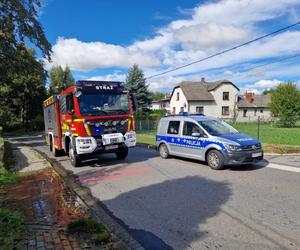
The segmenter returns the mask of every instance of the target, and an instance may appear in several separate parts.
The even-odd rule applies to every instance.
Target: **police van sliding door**
[[[182,134],[181,153],[190,158],[201,159],[203,158],[203,152],[202,145],[203,143],[201,137],[200,137],[203,133],[201,129],[196,123],[190,122],[184,122],[182,132]]]
[[[183,122],[177,121],[169,121],[167,132],[168,136],[168,138],[167,142],[172,154],[176,155],[180,155],[181,146],[180,143],[181,138],[180,133],[180,128],[181,130],[180,124]]]

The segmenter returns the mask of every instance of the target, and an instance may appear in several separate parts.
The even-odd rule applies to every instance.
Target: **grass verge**
[[[14,172],[9,170],[12,164],[14,164],[16,160],[12,150],[11,146],[8,142],[4,142],[4,149],[3,162],[0,162],[0,188],[3,184],[4,185],[11,182],[16,181],[17,177],[17,174]]]
[[[68,232],[71,233],[81,233],[86,234],[86,233],[90,234],[91,237],[95,244],[108,244],[111,238],[111,234],[106,228],[104,225],[92,219],[81,219],[69,223],[68,226]]]
[[[23,227],[25,220],[21,213],[18,211],[13,211],[6,208],[0,207],[0,243],[1,249],[15,249],[16,245],[21,238],[21,234],[23,230]],[[13,154],[11,146],[6,142],[4,142],[4,147],[3,162],[0,162],[0,191],[5,184],[16,181],[18,175],[14,172],[11,172],[9,169],[12,164],[15,163],[15,158]],[[3,192],[0,192],[0,203],[3,196]],[[4,138],[0,137],[0,144],[3,144],[3,139]]]
[[[18,242],[21,238],[21,234],[23,230],[23,226],[25,221],[23,216],[22,216],[20,212],[16,211],[12,211],[5,208],[0,208],[0,243],[1,249],[14,249]]]

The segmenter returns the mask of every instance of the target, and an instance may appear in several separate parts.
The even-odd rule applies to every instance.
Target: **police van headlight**
[[[241,146],[229,144],[224,144],[226,149],[229,151],[241,151],[242,150]]]

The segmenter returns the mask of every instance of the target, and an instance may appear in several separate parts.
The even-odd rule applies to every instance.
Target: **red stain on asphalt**
[[[114,173],[124,171],[135,169],[146,168],[143,166],[128,166],[130,167],[125,167],[123,168],[110,170],[98,171],[94,172],[91,174],[84,175],[76,177],[81,181],[82,180],[83,180],[99,176],[106,176],[112,173]]]
[[[113,175],[109,175],[105,176],[106,175],[100,175],[103,176],[99,178],[95,178],[88,180],[84,180],[83,179],[82,184],[89,186],[94,185],[101,182],[117,180],[128,176],[137,175],[141,174],[154,172],[154,169],[149,167],[139,167],[142,168],[136,171],[122,172],[113,171]],[[128,169],[129,168],[125,169],[128,170]]]

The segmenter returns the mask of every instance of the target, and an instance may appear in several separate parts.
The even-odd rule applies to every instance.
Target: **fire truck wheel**
[[[128,155],[128,148],[126,147],[121,147],[123,148],[119,148],[116,152],[116,155],[118,159],[125,159]]]
[[[51,150],[53,154],[55,157],[59,156],[59,150],[56,149],[54,143],[53,139],[52,137],[51,142],[52,150]]]
[[[79,155],[77,155],[74,149],[74,145],[73,147],[72,143],[70,143],[69,155],[71,163],[74,167],[79,167],[81,163],[81,160]]]

